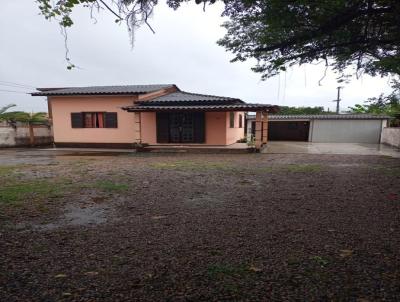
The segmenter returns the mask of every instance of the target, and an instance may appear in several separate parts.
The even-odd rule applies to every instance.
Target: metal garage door
[[[313,120],[312,138],[311,141],[314,142],[341,143],[379,143],[382,126],[382,120]]]
[[[272,141],[274,140],[285,141],[308,141],[309,133],[310,122],[306,121],[270,121],[268,124],[268,139]]]

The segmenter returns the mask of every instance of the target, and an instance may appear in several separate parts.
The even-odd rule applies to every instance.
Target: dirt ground
[[[378,156],[292,154],[244,154],[240,155],[180,154],[128,154],[97,156],[51,155],[33,151],[22,153],[0,153],[0,301],[286,301],[400,301],[400,159]]]

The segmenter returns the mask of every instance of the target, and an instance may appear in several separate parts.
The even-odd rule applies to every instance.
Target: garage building
[[[272,141],[302,141],[328,143],[379,143],[382,129],[388,126],[389,116],[366,114],[328,114],[324,115],[270,115],[268,125],[268,139]],[[248,138],[255,134],[255,116],[250,114],[247,118],[247,134]]]

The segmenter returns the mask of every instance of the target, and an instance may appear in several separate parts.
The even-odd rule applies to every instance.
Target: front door
[[[180,112],[176,113],[170,113],[169,120],[170,143],[194,143],[194,117],[192,113],[183,113]]]
[[[173,112],[169,113],[157,113],[157,143],[204,143],[205,137],[204,138],[205,126],[205,117],[204,113],[200,112]]]

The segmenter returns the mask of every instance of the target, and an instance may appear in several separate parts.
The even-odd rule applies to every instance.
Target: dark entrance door
[[[205,117],[204,112],[173,112],[169,113],[157,113],[157,143],[204,143],[205,139]]]
[[[310,123],[307,121],[270,121],[268,124],[268,140],[293,141],[308,141],[309,133],[309,129]]]
[[[169,119],[169,123],[170,143],[194,143],[194,115],[191,113],[170,113]]]

